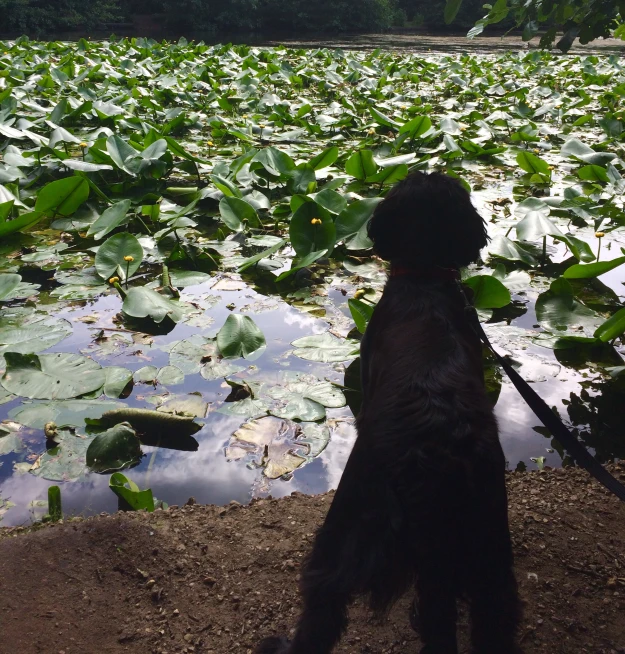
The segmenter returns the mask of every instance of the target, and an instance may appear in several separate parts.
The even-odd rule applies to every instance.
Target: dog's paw
[[[254,654],[288,654],[289,650],[289,641],[281,637],[269,637],[264,639],[258,644],[254,650]]]

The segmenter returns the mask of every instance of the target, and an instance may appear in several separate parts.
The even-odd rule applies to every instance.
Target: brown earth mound
[[[36,529],[11,528],[0,531],[0,653],[20,654],[35,652],[54,654],[126,652],[145,653],[201,652],[206,654],[247,653],[260,636],[279,632],[286,633],[293,628],[298,611],[297,577],[301,562],[333,496],[329,494],[312,497],[297,495],[278,500],[259,500],[246,507],[234,503],[224,508],[193,505],[156,512],[102,516]],[[521,636],[525,653],[608,654],[625,653],[625,507],[580,471],[556,470],[542,473],[509,474],[510,510],[518,579],[526,609]],[[382,623],[372,620],[360,601],[353,606],[349,628],[336,652],[343,653],[417,653],[419,642],[406,617],[410,598],[405,597]],[[466,651],[468,627],[464,611],[458,628]],[[624,466],[614,469],[624,479]]]

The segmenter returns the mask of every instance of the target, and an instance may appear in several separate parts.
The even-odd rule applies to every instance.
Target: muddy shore
[[[290,632],[298,611],[297,576],[314,533],[332,500],[332,493],[316,496],[295,495],[277,500],[261,499],[245,507],[235,503],[223,507],[191,505],[151,513],[131,513],[71,519],[62,524],[31,528],[17,527],[0,530],[0,652],[61,654],[202,652],[206,654],[247,653],[261,635]],[[525,609],[521,638],[525,653],[608,654],[625,653],[625,506],[578,469],[508,474],[511,526],[514,542],[517,574]],[[337,651],[343,654],[417,653],[419,643],[406,618],[410,598],[404,597],[382,623],[374,621],[360,601],[352,607],[350,626]],[[467,649],[468,617],[462,608],[459,629],[463,652]],[[613,467],[616,475],[625,480],[625,465]]]

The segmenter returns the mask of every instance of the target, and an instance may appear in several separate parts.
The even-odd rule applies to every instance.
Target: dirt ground
[[[200,652],[205,654],[248,653],[259,637],[277,632],[286,633],[293,627],[298,610],[297,578],[301,562],[332,498],[331,494],[311,497],[300,494],[278,500],[262,499],[244,507],[234,503],[225,507],[190,505],[156,512],[97,516],[36,529],[14,528],[0,530],[0,652],[9,654],[146,653]],[[541,473],[513,473],[509,474],[510,512],[518,578],[525,609],[521,638],[525,654],[625,654],[625,506],[589,479],[585,471],[555,470]],[[407,620],[409,597],[405,597],[382,623],[373,621],[360,602],[353,606],[350,626],[337,651],[343,654],[417,653],[419,643]],[[459,632],[465,650],[468,630],[466,613],[462,611]],[[625,464],[615,468],[616,475],[625,480]]]

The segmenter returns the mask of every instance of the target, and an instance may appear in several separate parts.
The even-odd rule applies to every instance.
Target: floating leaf
[[[297,447],[297,440],[302,433],[300,428],[293,422],[272,417],[265,417],[245,423],[242,427],[233,434],[229,445],[226,449],[226,457],[230,459],[238,459],[248,454],[256,455],[256,464],[264,467],[263,473],[272,480],[291,473],[305,462],[307,457],[294,451]]]
[[[49,422],[54,422],[60,427],[68,426],[83,427],[86,418],[97,419],[105,412],[113,409],[122,407],[123,403],[107,400],[65,400],[63,401],[39,402],[24,404],[10,411],[10,417],[21,424],[37,429],[43,429],[45,424]]]
[[[489,253],[493,256],[500,257],[504,259],[513,261],[518,260],[530,266],[536,265],[536,259],[528,251],[504,236],[498,236],[493,238],[488,248]]]
[[[106,473],[121,470],[134,466],[140,461],[142,454],[139,441],[134,430],[129,423],[122,422],[95,436],[89,445],[86,454],[86,464],[93,472]]]
[[[19,327],[15,326],[0,327],[0,353],[8,351],[26,354],[38,353],[57,344],[67,337],[72,331],[71,323],[63,319],[46,319]]]
[[[20,274],[9,273],[7,274],[0,274],[0,301],[8,301],[16,299],[22,299],[34,294],[39,287],[32,284],[22,282],[22,278]]]
[[[536,316],[542,327],[548,331],[560,335],[591,336],[602,321],[601,316],[576,300],[573,295],[573,290],[569,282],[564,279],[557,279],[551,285],[549,290],[539,295],[536,304]]]
[[[174,415],[148,409],[128,408],[122,408],[104,412],[97,421],[91,421],[102,427],[111,427],[124,422],[128,423],[139,433],[145,433],[157,437],[169,437],[173,434],[180,436],[195,434],[202,426],[194,422],[192,418]]]
[[[179,303],[166,297],[151,289],[146,287],[132,287],[128,292],[123,302],[122,307],[123,312],[128,316],[136,318],[145,318],[150,317],[155,323],[161,323],[166,317],[175,322],[179,322],[183,316],[183,312]]]
[[[183,382],[185,376],[183,372],[176,366],[169,365],[161,368],[160,369],[154,366],[145,366],[135,372],[133,376],[134,381],[138,383],[157,384],[168,386],[169,385],[176,385]]]
[[[265,337],[262,332],[250,317],[237,314],[230,314],[224,325],[218,333],[216,341],[221,355],[226,358],[234,358],[243,357],[247,358],[266,345]]]
[[[271,405],[270,412],[275,416],[292,420],[317,421],[325,418],[325,407],[339,408],[346,405],[346,400],[341,390],[329,382],[313,379],[296,373],[285,377],[285,382],[269,387],[267,395],[280,403]]]
[[[319,154],[312,158],[308,163],[315,170],[319,170],[330,166],[335,163],[339,155],[339,147],[333,146],[324,150]]]
[[[510,292],[503,283],[493,276],[487,275],[478,275],[463,280],[463,283],[468,286],[473,290],[473,303],[476,309],[482,309],[501,308],[508,305],[511,300]]]
[[[123,367],[111,366],[104,369],[106,375],[106,379],[104,384],[103,391],[107,397],[115,398],[119,398],[133,378],[133,373],[129,370]]]
[[[177,270],[171,270],[169,271],[171,286],[179,288],[184,288],[204,283],[212,279],[210,274],[199,271]]]
[[[53,481],[72,481],[83,477],[86,471],[86,452],[91,440],[68,429],[59,429],[56,438],[57,445],[53,448],[48,450],[37,459],[30,469],[30,473],[38,477]]]
[[[294,355],[307,360],[319,362],[333,362],[346,361],[359,355],[359,346],[358,342],[348,339],[341,339],[328,332],[321,334],[303,337],[296,340],[291,343],[296,349],[293,352]]]
[[[71,354],[61,353],[36,355],[5,352],[6,371],[1,381],[3,387],[13,394],[33,399],[65,399],[74,398],[100,389],[106,381],[106,374],[100,365],[87,357]]]
[[[562,236],[562,233],[556,225],[541,211],[528,211],[524,217],[516,226],[517,235],[519,239],[529,241],[535,241],[540,239],[547,235],[551,235]]]

